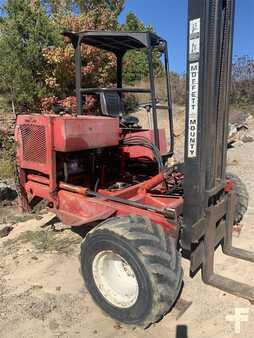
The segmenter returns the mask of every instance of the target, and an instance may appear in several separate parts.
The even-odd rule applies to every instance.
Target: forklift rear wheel
[[[243,217],[246,212],[248,208],[249,195],[247,189],[245,185],[240,178],[236,175],[231,173],[226,173],[227,178],[231,179],[234,185],[233,190],[236,194],[236,207],[234,223],[238,224],[242,221]]]
[[[88,233],[81,245],[81,270],[88,290],[97,304],[111,317],[123,323],[146,327],[162,318],[171,308],[175,302],[180,291],[182,283],[182,277],[181,258],[176,249],[176,240],[167,234],[160,225],[154,224],[148,219],[140,216],[130,216],[110,218]]]

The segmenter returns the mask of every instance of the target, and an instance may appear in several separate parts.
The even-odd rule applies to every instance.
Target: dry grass
[[[13,115],[10,111],[10,108],[7,101],[4,96],[0,95],[0,177],[5,179],[12,178],[14,173],[13,156],[14,158],[14,143],[12,133],[13,135],[13,125],[14,119]]]
[[[0,178],[6,179],[13,178],[14,174],[14,170],[13,161],[12,161],[8,159],[0,159]]]
[[[67,254],[72,251],[72,246],[76,244],[80,244],[80,237],[69,234],[66,236],[60,235],[52,230],[41,230],[37,231],[26,231],[20,234],[19,237],[7,240],[4,244],[4,248],[10,249],[13,247],[17,247],[21,246],[26,243],[31,243],[35,249],[39,252],[48,252],[50,253],[55,252]]]
[[[243,105],[244,104],[237,106],[239,107],[233,106],[234,111],[235,110],[237,110],[240,111],[238,110],[251,114],[254,118],[254,104],[249,104]]]
[[[171,82],[172,98],[174,103],[180,105],[186,104],[185,103],[185,79],[175,74],[171,74]],[[166,79],[163,77],[156,77],[155,80],[155,89],[156,97],[159,99],[160,103],[168,102],[167,101],[167,94]],[[141,93],[136,95],[137,101],[140,103],[151,101],[150,94],[146,93]],[[149,89],[149,82],[146,78],[145,80],[137,81],[133,87],[138,88],[142,88]]]
[[[160,101],[161,102],[166,102],[167,98],[166,84],[164,79],[162,78],[156,78],[155,80],[156,96]],[[151,101],[151,97],[149,93],[136,93],[138,94],[134,94],[136,99],[139,104],[145,103]],[[134,88],[150,89],[149,86],[149,82],[146,80],[142,80],[135,83]]]
[[[0,129],[8,129],[10,124],[10,120],[13,120],[13,115],[11,111],[11,108],[5,96],[1,95],[0,96]]]
[[[165,79],[161,78],[157,78],[155,79],[156,97],[162,102],[166,102],[167,98],[167,94],[166,87]],[[141,94],[137,94],[137,99],[139,103],[141,103],[151,101],[150,94],[148,93],[139,93]],[[142,88],[149,89],[149,83],[147,80],[143,80],[135,83],[135,88]]]

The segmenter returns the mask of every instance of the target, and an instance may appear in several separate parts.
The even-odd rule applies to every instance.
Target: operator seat
[[[138,126],[139,122],[138,118],[136,117],[124,114],[124,105],[118,92],[116,91],[104,91],[100,93],[100,101],[101,105],[102,115],[112,117],[120,117],[120,124],[122,127],[133,128],[140,128],[140,126]]]
[[[102,112],[102,115],[113,117],[117,117],[122,115],[124,111],[123,103],[122,102],[120,96],[117,91],[104,91],[100,93],[100,100]]]

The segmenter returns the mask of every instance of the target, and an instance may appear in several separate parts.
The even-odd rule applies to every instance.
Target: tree
[[[4,8],[4,15],[0,27],[0,89],[5,91],[18,110],[51,112],[52,103],[60,103],[75,108],[74,88],[75,90],[74,51],[72,45],[64,45],[61,32],[65,30],[75,31],[94,30],[111,30],[115,31],[126,30],[152,31],[152,26],[146,26],[132,13],[128,13],[125,25],[119,25],[118,16],[124,5],[124,0],[90,0],[84,1],[62,0],[8,0]],[[82,66],[82,86],[89,87],[112,86],[116,79],[116,60],[114,55],[90,46],[82,46],[81,52]],[[124,72],[126,81],[130,84],[148,75],[147,57],[145,51],[135,51],[126,53],[124,64]],[[155,51],[154,58],[156,73],[161,70],[160,53]]]
[[[43,95],[47,94],[44,84],[44,75],[47,71],[49,67],[42,54],[42,49],[57,42],[58,36],[55,29],[47,16],[41,7],[39,1],[17,0],[9,0],[3,8],[4,14],[4,20],[0,26],[0,86],[12,103],[13,111],[16,103],[20,109],[31,109],[38,110],[38,98]]]
[[[73,7],[75,2],[72,0],[41,0],[41,3],[44,8],[50,13],[52,14],[56,14],[61,12],[65,12],[67,10],[71,11]]]
[[[124,61],[124,68],[123,66],[124,74],[124,80],[128,83],[133,83],[137,81],[143,80],[147,78],[149,71],[148,66],[147,55],[145,50],[134,50],[132,51],[128,51],[125,56]],[[126,31],[130,31],[153,32],[153,29],[151,25],[145,26],[144,24],[133,12],[129,12],[126,17],[126,22],[122,25],[121,30]],[[153,55],[153,59],[155,70],[156,70],[155,75],[162,75],[163,72],[162,67],[160,60],[160,52],[154,50]]]
[[[119,15],[123,8],[124,4],[124,0],[79,0],[74,2],[78,5],[81,12],[87,12],[95,9],[99,7],[97,6],[102,6],[110,10],[111,11],[116,13],[116,15]]]
[[[178,73],[174,72],[170,72],[171,84],[172,94],[172,98],[174,102],[180,105],[184,105],[186,101],[186,79],[185,75],[179,75]]]
[[[239,105],[254,104],[254,60],[248,56],[243,56],[241,57],[237,57],[234,61],[232,67],[232,76],[231,97],[231,103]]]
[[[54,14],[66,11],[66,10],[71,12],[74,11],[78,13],[82,13],[97,9],[99,7],[103,7],[112,11],[113,12],[117,12],[117,15],[119,15],[123,8],[124,2],[124,0],[42,0],[41,2],[44,7],[48,9],[49,9],[50,12]]]
[[[47,63],[50,67],[45,79],[45,83],[47,87],[61,104],[69,105],[75,110],[75,101],[73,95],[75,87],[74,54],[74,50],[72,45],[68,44],[63,46],[56,46],[53,48],[44,48],[43,55]],[[83,45],[81,51],[82,69],[81,67],[83,87],[95,87],[112,85],[115,81],[116,75],[116,60],[114,55],[90,46]],[[76,16],[73,12],[68,12],[64,15],[60,14],[54,16],[54,25],[61,31],[67,30],[76,32],[88,30],[119,30],[119,24],[117,20],[118,13],[118,9],[114,12],[108,7],[102,5]],[[46,97],[43,101],[43,111],[48,111],[53,100]]]

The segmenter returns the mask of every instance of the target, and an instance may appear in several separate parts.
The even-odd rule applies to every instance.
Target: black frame
[[[233,227],[235,215],[236,194],[232,189],[229,193],[225,192],[226,179],[225,175],[228,129],[229,107],[229,93],[231,73],[234,17],[235,0],[189,0],[189,15],[187,73],[186,136],[185,144],[184,189],[183,227],[181,238],[181,246],[188,252],[187,257],[191,260],[190,272],[193,277],[201,267],[203,281],[208,284],[227,292],[254,302],[254,289],[250,286],[214,273],[214,252],[221,243],[223,254],[251,262],[254,262],[254,253],[232,246]]]
[[[77,110],[77,115],[83,115],[83,105],[82,92],[98,93],[104,90],[113,91],[118,91],[121,96],[122,91],[129,92],[134,92],[138,93],[145,92],[151,94],[151,103],[153,122],[155,145],[159,148],[160,144],[158,127],[157,112],[157,105],[155,91],[154,72],[152,58],[153,48],[160,47],[160,51],[164,54],[164,60],[168,106],[159,106],[159,107],[168,110],[168,114],[170,135],[170,149],[165,158],[166,159],[174,154],[173,114],[172,109],[172,104],[170,79],[167,42],[155,34],[150,32],[103,32],[88,31],[79,33],[69,32],[65,32],[64,35],[70,39],[75,49],[75,68],[76,88]],[[117,59],[117,88],[81,88],[81,56],[80,49],[82,43],[94,46],[105,50],[114,53]],[[122,88],[122,61],[125,54],[128,50],[146,48],[149,68],[150,89]]]
[[[231,74],[234,13],[234,0],[189,0],[189,19],[187,65],[187,87],[185,153],[184,219],[184,233],[183,240],[186,248],[190,249],[192,243],[198,240],[193,237],[192,229],[195,224],[205,217],[207,208],[221,198],[226,183],[225,178],[227,143],[229,110],[228,104]],[[197,97],[196,106],[196,127],[193,123],[193,114],[190,99],[193,94],[191,84],[192,79],[191,69],[195,71],[197,75],[194,84],[198,82],[198,87],[194,93]],[[198,19],[200,20],[200,30],[192,35],[190,31],[191,23]],[[199,52],[193,54],[191,49],[192,39],[196,39],[195,44],[199,39]],[[196,156],[191,156],[190,151],[192,140],[196,146]]]

